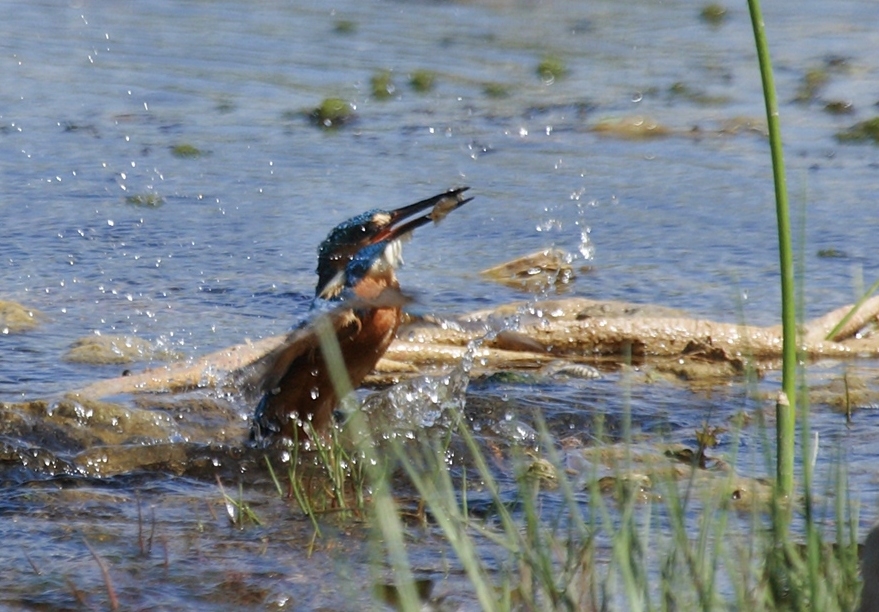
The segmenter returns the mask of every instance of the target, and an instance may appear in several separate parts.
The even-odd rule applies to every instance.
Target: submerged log
[[[616,355],[629,354],[660,357],[684,355],[694,352],[713,349],[723,351],[728,358],[774,359],[782,355],[782,326],[764,327],[720,322],[686,317],[667,309],[620,302],[604,302],[573,298],[541,302],[530,308],[524,303],[507,305],[492,311],[483,311],[469,315],[468,322],[487,322],[522,312],[518,332],[539,343],[555,354],[570,355]],[[804,325],[800,350],[809,357],[826,357],[879,356],[879,337],[854,338],[855,334],[879,314],[879,297],[866,301],[856,314],[836,336],[836,341],[823,339],[827,334],[849,311],[851,306],[839,308]]]
[[[286,336],[282,335],[264,339],[253,343],[249,342],[224,349],[206,355],[191,362],[178,362],[115,378],[97,381],[73,392],[73,394],[91,398],[101,398],[124,394],[146,392],[178,392],[205,387],[220,387],[230,373],[245,367],[277,346]]]
[[[782,348],[781,326],[762,327],[727,323],[684,317],[680,311],[646,305],[571,298],[533,303],[516,303],[473,313],[443,324],[416,322],[402,329],[377,368],[386,381],[391,375],[408,376],[425,368],[458,364],[468,356],[477,370],[534,369],[561,357],[573,360],[634,357],[667,359],[677,357],[731,363],[747,359],[759,361],[779,359]],[[206,387],[234,390],[238,375],[278,345],[286,336],[277,336],[220,350],[188,363],[175,363],[127,376],[95,382],[74,392],[87,398],[99,398],[139,392],[174,392]],[[879,356],[879,336],[852,337],[867,323],[876,319],[879,308],[879,297],[866,301],[835,341],[822,339],[852,308],[842,307],[805,325],[801,351],[810,358],[831,357]],[[502,329],[515,319],[519,322],[515,330]]]

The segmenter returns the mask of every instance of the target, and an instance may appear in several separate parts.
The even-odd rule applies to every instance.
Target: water
[[[698,2],[484,2],[478,3],[348,2],[333,5],[229,2],[154,2],[140,6],[1,2],[0,52],[0,298],[18,301],[47,315],[37,330],[0,338],[0,401],[43,398],[121,372],[122,367],[77,365],[60,359],[74,340],[96,334],[137,335],[191,357],[232,344],[284,332],[306,309],[314,285],[315,247],[334,223],[368,208],[403,205],[455,185],[469,184],[477,200],[436,227],[424,228],[406,248],[402,284],[419,298],[415,310],[448,316],[521,298],[522,294],[479,277],[482,268],[554,245],[578,256],[588,229],[592,271],[578,276],[569,294],[659,304],[711,319],[767,325],[778,321],[779,298],[772,184],[766,139],[754,131],[718,134],[725,121],[742,116],[761,123],[763,108],[750,24],[743,6],[732,6],[727,23],[716,29],[698,20]],[[806,315],[814,317],[850,301],[879,275],[874,188],[879,148],[837,144],[833,132],[874,114],[878,7],[864,0],[833,4],[806,1],[797,7],[767,6],[765,15],[777,73],[793,212],[803,266]],[[158,509],[160,530],[173,535],[191,527],[193,507],[208,530],[216,530],[203,500],[218,498],[211,479],[176,480],[159,468],[152,478],[86,482],[102,494],[80,506],[62,494],[44,503],[39,496],[65,487],[36,483],[36,498],[17,490],[6,493],[4,538],[15,536],[11,563],[28,569],[20,552],[27,549],[38,564],[100,584],[92,559],[59,518],[75,507],[69,528],[78,534],[98,510],[109,512],[124,555],[130,553],[135,489]],[[637,427],[678,440],[691,437],[709,403],[723,418],[748,405],[741,388],[703,393],[678,388],[635,387],[633,399],[614,379],[549,383],[540,387],[548,419],[587,428],[581,407],[612,414],[631,398]],[[875,518],[875,413],[864,409],[847,430],[840,415],[818,405],[812,422],[827,443],[843,442],[849,449],[854,487],[865,495],[864,524]],[[590,129],[598,120],[646,115],[673,132],[665,138],[630,140],[598,135]],[[302,114],[328,96],[341,96],[356,105],[357,121],[334,133],[315,129]],[[807,69],[825,65],[830,57],[845,59],[816,102],[791,103]],[[152,606],[191,607],[206,595],[183,585],[155,595]],[[371,98],[369,79],[378,70],[391,70],[398,96],[386,102]],[[535,75],[536,64],[546,55],[558,55],[569,69],[567,77],[548,84]],[[232,403],[221,439],[231,441],[244,432],[250,407]],[[420,68],[436,72],[436,88],[420,95],[407,85],[409,73]],[[256,582],[254,598],[281,602],[287,590],[268,579],[245,578]],[[501,393],[519,408],[536,405],[531,386],[512,386]],[[821,111],[825,100],[850,100],[856,113],[838,117]],[[176,563],[198,558],[199,535],[183,548],[168,546]],[[72,595],[63,582],[50,584],[46,601],[58,605]],[[193,159],[175,157],[171,148],[186,143],[205,153]],[[196,446],[211,440],[169,425],[168,440],[188,435]],[[470,391],[475,406],[498,390],[477,385]],[[702,100],[673,94],[677,82],[703,96]],[[317,606],[322,601],[319,587],[296,605]],[[218,553],[211,569],[240,567]],[[128,198],[160,198],[161,206],[139,206]],[[486,96],[487,85],[501,85],[508,97]],[[292,582],[303,568],[293,565],[281,572]],[[154,557],[147,576],[159,575],[163,564]],[[277,571],[264,560],[247,572]],[[820,257],[831,248],[843,257]]]

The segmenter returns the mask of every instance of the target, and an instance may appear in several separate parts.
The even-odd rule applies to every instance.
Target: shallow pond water
[[[402,205],[456,185],[468,184],[477,200],[436,227],[424,228],[407,247],[401,283],[418,298],[414,311],[449,316],[528,297],[478,275],[485,268],[552,245],[571,253],[579,273],[566,294],[658,304],[706,318],[769,325],[778,321],[779,299],[773,195],[759,75],[745,6],[730,6],[727,20],[716,28],[700,20],[698,2],[430,2],[248,3],[230,0],[210,3],[161,1],[135,6],[4,2],[0,31],[0,296],[43,313],[36,330],[0,335],[0,401],[17,402],[47,398],[49,412],[58,393],[147,364],[91,366],[62,359],[76,340],[96,334],[137,336],[188,359],[241,341],[282,333],[306,312],[314,283],[315,247],[334,223],[369,208]],[[260,467],[243,478],[246,496],[266,525],[242,530],[229,528],[211,464],[231,483],[241,459],[251,405],[221,397],[217,414],[198,403],[168,408],[150,430],[116,432],[130,446],[167,445],[179,460],[151,463],[141,456],[111,472],[83,474],[53,465],[96,452],[110,439],[69,434],[94,427],[83,414],[20,412],[3,427],[11,457],[26,447],[43,466],[7,460],[0,513],[5,604],[70,608],[104,601],[103,579],[85,541],[107,562],[124,606],[159,609],[265,607],[348,609],[349,601],[370,599],[361,589],[338,589],[319,577],[334,574],[368,584],[374,563],[359,524],[304,562],[310,523],[288,509]],[[809,0],[790,7],[765,6],[780,99],[805,306],[809,318],[850,302],[879,275],[874,243],[879,227],[875,202],[879,148],[837,143],[834,133],[875,113],[879,7],[867,0],[827,4]],[[629,406],[635,433],[644,439],[691,444],[701,423],[725,424],[740,411],[754,412],[779,384],[770,372],[751,394],[742,380],[700,389],[611,370],[598,380],[551,380],[532,384],[474,381],[467,394],[468,411],[490,439],[511,443],[507,420],[533,425],[533,411],[543,414],[554,436],[589,440],[595,415],[618,437],[621,412]],[[865,527],[877,517],[877,410],[867,401],[848,426],[840,412],[819,401],[810,422],[820,436],[819,468],[827,471],[842,446]],[[449,550],[428,532],[412,552],[422,574],[445,577],[448,594],[463,580]],[[356,119],[338,130],[317,129],[307,112],[332,95],[352,102]],[[809,384],[829,384],[850,370],[871,381],[874,361],[811,365]],[[656,121],[666,133],[644,138],[596,131],[597,125],[635,117]],[[749,457],[739,471],[764,473],[758,432],[746,430],[737,441]],[[807,74],[825,69],[829,80],[810,101],[794,102]],[[371,77],[389,69],[395,89],[386,101],[371,95]],[[566,73],[550,81],[536,73],[541,59],[559,57]],[[433,89],[418,93],[408,82],[417,69],[435,74]],[[150,555],[138,541],[138,526],[155,525]],[[831,101],[851,102],[853,113],[838,116],[822,110]],[[722,436],[719,452],[729,452],[733,436]]]

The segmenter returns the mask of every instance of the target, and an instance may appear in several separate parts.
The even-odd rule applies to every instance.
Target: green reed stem
[[[790,497],[793,491],[793,481],[797,361],[796,310],[794,286],[794,273],[791,234],[779,114],[773,75],[762,13],[759,0],[747,0],[755,38],[755,42],[761,74],[766,111],[774,179],[780,260],[783,339],[783,373],[782,384],[786,401],[777,401],[777,491],[783,497]]]

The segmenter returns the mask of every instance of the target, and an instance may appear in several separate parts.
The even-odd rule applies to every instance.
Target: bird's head
[[[336,226],[319,246],[317,273],[319,277],[315,292],[316,298],[331,300],[339,297],[346,288],[352,288],[367,276],[376,275],[394,279],[394,269],[402,263],[402,241],[415,229],[432,221],[438,222],[449,213],[472,199],[461,196],[467,187],[450,190],[444,193],[410,205],[389,211],[376,209],[358,215]],[[426,214],[409,219],[429,209]]]

